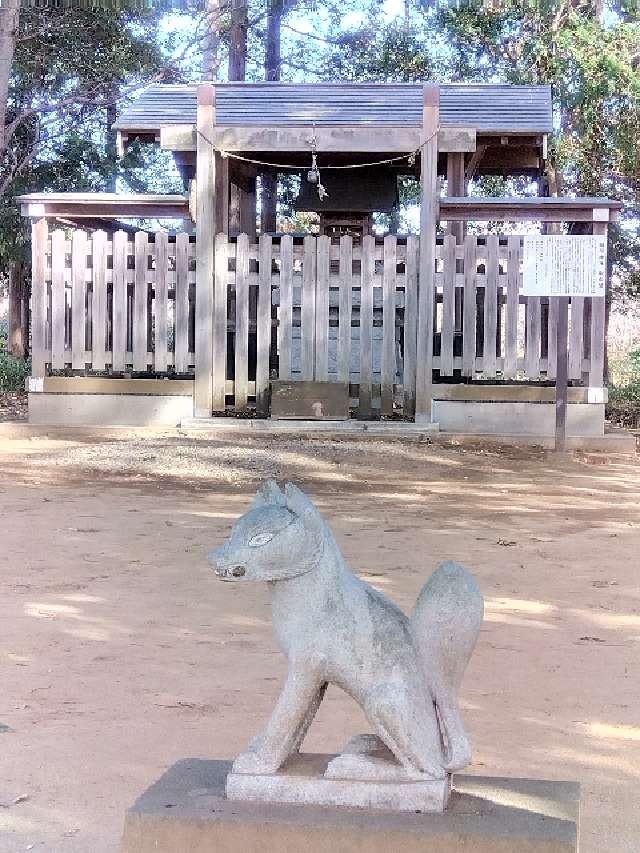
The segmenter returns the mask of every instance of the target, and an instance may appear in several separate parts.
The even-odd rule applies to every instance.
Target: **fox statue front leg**
[[[254,738],[248,751],[238,756],[233,765],[233,771],[237,773],[267,774],[276,772],[291,754],[299,748],[300,743],[318,708],[326,686],[320,674],[314,671],[305,670],[308,662],[300,665],[291,664],[285,685],[270,719],[263,733]]]

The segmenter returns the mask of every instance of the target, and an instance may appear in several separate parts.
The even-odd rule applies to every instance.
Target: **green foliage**
[[[610,365],[610,370],[613,380],[609,388],[609,402],[607,408],[607,414],[610,419],[624,427],[631,428],[640,428],[640,348],[631,351],[617,363]]]
[[[550,141],[548,175],[551,193],[610,196],[626,202],[621,224],[611,229],[610,253],[613,265],[614,298],[637,297],[639,282],[640,235],[638,227],[640,213],[640,75],[638,68],[638,47],[640,36],[637,1],[601,4],[587,0],[501,0],[490,7],[480,3],[452,4],[441,7],[438,20],[452,52],[453,71],[458,79],[484,81],[497,79],[512,83],[552,85],[556,130]]]
[[[57,191],[108,190],[129,167],[140,164],[140,157],[133,154],[124,163],[118,160],[115,150],[115,135],[108,130],[115,117],[116,105],[123,92],[153,77],[167,80],[171,77],[157,40],[158,14],[131,0],[111,10],[98,7],[69,9],[58,6],[47,8],[26,5],[21,9],[18,43],[13,62],[5,127],[12,129],[4,156],[0,153],[0,271],[26,254],[29,236],[13,200],[17,195],[33,191]]]
[[[29,360],[18,359],[7,352],[7,327],[6,320],[0,324],[0,393],[11,392],[20,392],[25,390],[25,382],[30,373],[31,366]]]

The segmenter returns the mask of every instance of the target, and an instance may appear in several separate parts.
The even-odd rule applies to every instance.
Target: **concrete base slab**
[[[423,853],[427,850],[442,853],[459,853],[464,850],[486,853],[574,853],[578,850],[579,787],[576,783],[456,776],[448,809],[442,814],[392,813],[357,809],[228,801],[223,794],[232,762],[196,759],[186,759],[175,764],[142,796],[126,814],[122,853],[246,853],[358,853]]]
[[[229,773],[226,784],[226,795],[229,800],[251,801],[271,803],[310,804],[324,806],[341,806],[400,812],[443,812],[447,804],[450,788],[450,779],[436,780],[396,780],[340,778],[336,772],[325,775],[330,764],[337,756],[304,753],[293,757],[276,773],[268,775]],[[384,758],[380,758],[381,770],[391,771],[397,776],[403,772],[401,767]],[[362,756],[348,756],[355,761]]]
[[[29,423],[41,425],[88,426],[132,426],[175,427],[185,418],[193,415],[193,402],[191,394],[179,395],[79,393],[75,394],[38,392],[28,394]]]
[[[433,419],[439,422],[441,431],[468,434],[502,434],[529,436],[553,436],[555,432],[555,404],[551,402],[489,402],[442,400],[433,400]],[[604,422],[605,408],[604,403],[584,403],[582,404],[568,404],[567,409],[567,434],[571,436],[588,437],[601,437],[604,433]]]
[[[433,400],[433,418],[444,432],[458,432],[472,434],[485,433],[519,435],[552,436],[555,432],[556,415],[555,403],[488,403],[469,400]],[[602,436],[604,432],[604,403],[570,403],[567,407],[567,435],[578,436]]]
[[[214,435],[223,432],[300,433],[362,434],[380,436],[389,435],[393,436],[430,434],[438,432],[440,426],[436,423],[416,424],[410,422],[392,421],[326,420],[304,420],[244,418],[222,417],[200,418],[187,417],[181,421],[181,430]]]

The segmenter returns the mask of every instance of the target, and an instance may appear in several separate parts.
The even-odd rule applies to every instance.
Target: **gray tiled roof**
[[[310,84],[270,83],[216,83],[216,112],[218,125],[237,126],[353,125],[421,126],[422,122],[422,86],[418,84],[368,83],[326,83]],[[487,132],[546,133],[552,130],[551,90],[549,86],[520,86],[489,84],[443,84],[441,88],[441,125],[464,126]],[[149,87],[119,115],[114,128],[125,131],[153,131],[167,125],[196,123],[196,84],[158,84]]]

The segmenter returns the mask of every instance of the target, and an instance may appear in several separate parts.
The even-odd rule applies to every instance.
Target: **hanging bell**
[[[313,167],[307,172],[307,181],[312,184],[318,184],[319,180],[319,172],[317,168]]]

